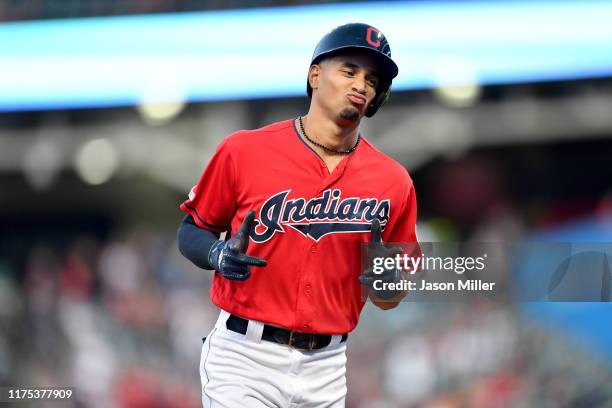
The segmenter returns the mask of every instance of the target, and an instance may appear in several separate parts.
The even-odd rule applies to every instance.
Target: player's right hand
[[[374,281],[379,280],[385,283],[392,283],[399,282],[402,278],[401,271],[395,268],[385,269],[383,273],[378,274],[374,273],[373,262],[375,258],[382,258],[393,257],[403,252],[402,247],[386,247],[382,240],[382,228],[379,219],[375,218],[372,222],[371,229],[370,243],[368,247],[368,251],[369,265],[363,273],[358,279],[361,284],[370,288],[370,290],[377,298],[387,300],[396,296],[398,292],[389,290],[376,290],[373,286]]]
[[[226,241],[219,241],[214,244],[209,253],[209,264],[224,277],[231,280],[244,281],[250,277],[250,270],[249,266],[265,267],[267,264],[266,260],[256,257],[246,255],[249,242],[249,236],[253,226],[255,215],[255,211],[250,210],[236,233],[236,234]]]

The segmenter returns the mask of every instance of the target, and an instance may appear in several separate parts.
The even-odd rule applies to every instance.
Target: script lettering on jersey
[[[378,218],[384,228],[389,220],[390,206],[390,200],[386,199],[353,197],[341,198],[341,189],[326,189],[321,196],[307,200],[303,198],[286,199],[291,190],[282,191],[268,198],[261,207],[258,218],[254,222],[254,227],[251,234],[252,240],[257,243],[267,242],[277,232],[282,233],[286,232],[284,226],[290,227],[317,242],[324,236],[329,234],[363,232],[370,231],[370,226],[373,219]]]

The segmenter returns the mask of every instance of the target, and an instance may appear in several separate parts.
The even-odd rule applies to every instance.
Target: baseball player
[[[307,93],[312,98],[308,114],[268,125],[260,129],[233,133],[223,140],[187,200],[179,207],[187,214],[178,231],[180,251],[197,266],[215,271],[210,295],[214,304],[221,309],[216,325],[204,340],[200,366],[203,406],[208,407],[344,407],[346,391],[345,366],[348,333],[354,330],[365,302],[364,290],[374,304],[384,309],[394,308],[404,294],[374,289],[372,273],[361,273],[361,243],[373,243],[383,254],[387,251],[382,242],[415,242],[416,199],[412,181],[405,168],[378,150],[359,133],[360,119],[374,115],[388,96],[392,80],[398,73],[387,40],[379,30],[366,24],[354,23],[337,27],[321,39],[314,52],[307,79]],[[376,277],[388,281],[398,280],[398,271],[389,270]],[[224,231],[228,239],[218,239]]]

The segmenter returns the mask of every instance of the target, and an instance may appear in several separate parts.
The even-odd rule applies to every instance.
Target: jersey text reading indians
[[[303,198],[286,199],[291,190],[282,191],[272,196],[265,201],[259,213],[259,219],[255,219],[255,227],[250,235],[253,241],[259,243],[266,242],[277,232],[285,232],[283,225],[289,226],[304,235],[316,241],[325,235],[335,233],[365,232],[370,230],[371,221],[377,217],[384,227],[389,219],[390,207],[390,200],[386,199],[350,197],[341,199],[341,190],[337,189],[332,190],[326,189],[321,196],[307,200]]]

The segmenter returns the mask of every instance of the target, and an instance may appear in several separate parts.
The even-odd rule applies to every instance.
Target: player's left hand
[[[373,288],[374,281],[381,281],[381,283],[390,283],[399,282],[402,278],[402,271],[396,268],[385,268],[382,273],[374,273],[374,268],[373,263],[375,258],[392,258],[399,254],[403,253],[402,248],[398,247],[387,248],[382,241],[382,230],[379,219],[375,218],[372,222],[371,227],[370,243],[368,249],[368,256],[369,266],[359,278],[359,282],[363,285],[368,286],[370,290],[377,298],[386,300],[391,299],[398,295],[398,291],[390,290],[377,290]]]
[[[243,281],[249,278],[251,273],[249,266],[265,267],[267,264],[266,260],[256,257],[246,255],[249,242],[249,236],[253,226],[255,215],[255,211],[250,210],[235,235],[226,241],[219,241],[213,245],[210,251],[209,258],[209,263],[224,277],[231,280]]]

